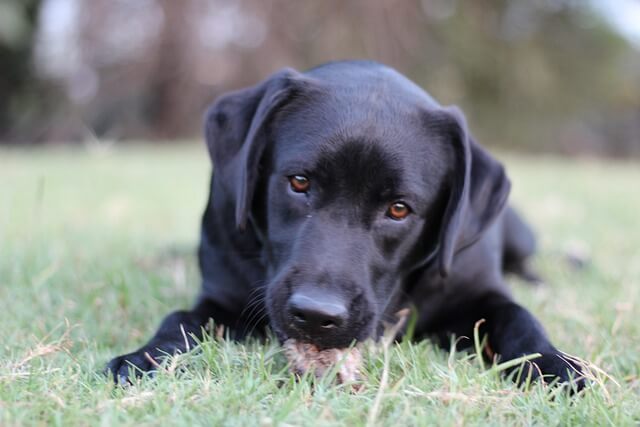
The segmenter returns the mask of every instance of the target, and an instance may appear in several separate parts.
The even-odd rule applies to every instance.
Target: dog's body
[[[513,301],[502,276],[506,270],[531,278],[526,262],[536,247],[532,232],[506,203],[510,185],[500,164],[471,139],[461,113],[456,108],[444,108],[413,83],[391,69],[373,62],[333,62],[303,73],[285,69],[253,87],[228,94],[217,101],[206,114],[206,140],[215,167],[209,200],[203,218],[199,258],[203,281],[202,292],[193,310],[170,313],[150,342],[137,351],[111,360],[109,368],[116,379],[127,379],[131,364],[145,372],[154,369],[151,358],[186,350],[185,333],[198,335],[210,320],[227,326],[236,339],[271,328],[282,342],[290,337],[326,348],[339,348],[380,334],[382,324],[402,307],[417,309],[416,338],[434,337],[448,347],[451,335],[471,337],[477,320],[485,319],[481,331],[488,334],[490,348],[505,361],[533,352],[543,355],[535,361],[543,374],[566,381],[572,368],[549,341],[535,317]]]

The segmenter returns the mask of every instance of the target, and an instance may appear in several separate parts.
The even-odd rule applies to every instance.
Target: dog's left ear
[[[510,190],[510,183],[501,164],[472,139],[468,132],[465,117],[457,107],[448,107],[438,111],[438,129],[453,146],[455,162],[453,173],[453,180],[439,238],[439,272],[445,278],[450,270],[454,255],[459,251],[476,242],[499,215],[505,206]]]
[[[253,86],[222,95],[205,113],[205,133],[207,145],[214,167],[214,179],[220,179],[225,185],[225,191],[235,203],[235,212],[236,224],[239,229],[245,229],[259,174],[259,163],[268,141],[266,129],[269,122],[280,107],[297,94],[308,84],[308,79],[294,69],[284,69],[275,73],[263,81]]]

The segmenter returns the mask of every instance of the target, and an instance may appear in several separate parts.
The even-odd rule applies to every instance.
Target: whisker
[[[254,288],[249,291],[247,298],[247,302],[240,315],[241,318],[245,313],[251,306],[257,298],[264,297],[265,288],[261,285],[266,281],[262,280],[259,280],[250,285]]]
[[[255,319],[259,318],[263,314],[265,310],[264,304],[264,298],[259,298],[252,303],[252,307],[250,313],[246,317],[247,319],[245,323],[245,327],[243,329],[243,334],[245,334]]]
[[[257,309],[258,311],[262,309],[262,306],[265,300],[264,297],[257,297],[250,305],[250,310],[245,317],[249,320],[255,313]]]
[[[262,315],[258,317],[257,317],[255,322],[247,334],[252,335],[256,327],[268,316],[268,312],[265,310],[263,310]]]
[[[240,317],[243,317],[246,313],[247,315],[247,311],[253,307],[259,302],[264,300],[264,295],[261,294],[257,294],[248,300],[240,314]]]

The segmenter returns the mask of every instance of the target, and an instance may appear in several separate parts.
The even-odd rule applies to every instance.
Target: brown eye
[[[294,175],[289,177],[290,186],[293,191],[299,193],[306,193],[309,189],[310,185],[310,181],[306,176],[300,175]]]
[[[401,202],[395,202],[389,206],[387,213],[388,216],[395,220],[401,220],[407,217],[410,213],[410,209],[405,203]]]

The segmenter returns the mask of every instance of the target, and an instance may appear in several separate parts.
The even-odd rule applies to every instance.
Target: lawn
[[[540,318],[555,343],[565,351],[591,361],[603,371],[585,394],[574,399],[540,385],[522,391],[490,370],[482,369],[475,355],[443,351],[426,342],[393,346],[387,351],[366,352],[364,389],[356,393],[327,379],[313,383],[309,378],[296,382],[287,372],[285,359],[275,343],[236,344],[214,338],[206,340],[198,352],[176,358],[158,377],[127,388],[116,388],[99,373],[110,357],[135,349],[152,334],[163,316],[173,309],[188,307],[199,288],[195,258],[200,212],[204,206],[210,167],[204,146],[187,144],[180,146],[27,150],[0,150],[0,426],[25,425],[352,425],[639,425],[640,421],[640,226],[640,164],[502,155],[514,184],[513,201],[539,231],[541,251],[536,261],[548,284],[535,288],[517,282],[512,284],[518,299]],[[567,259],[567,254],[587,261],[581,269]]]

